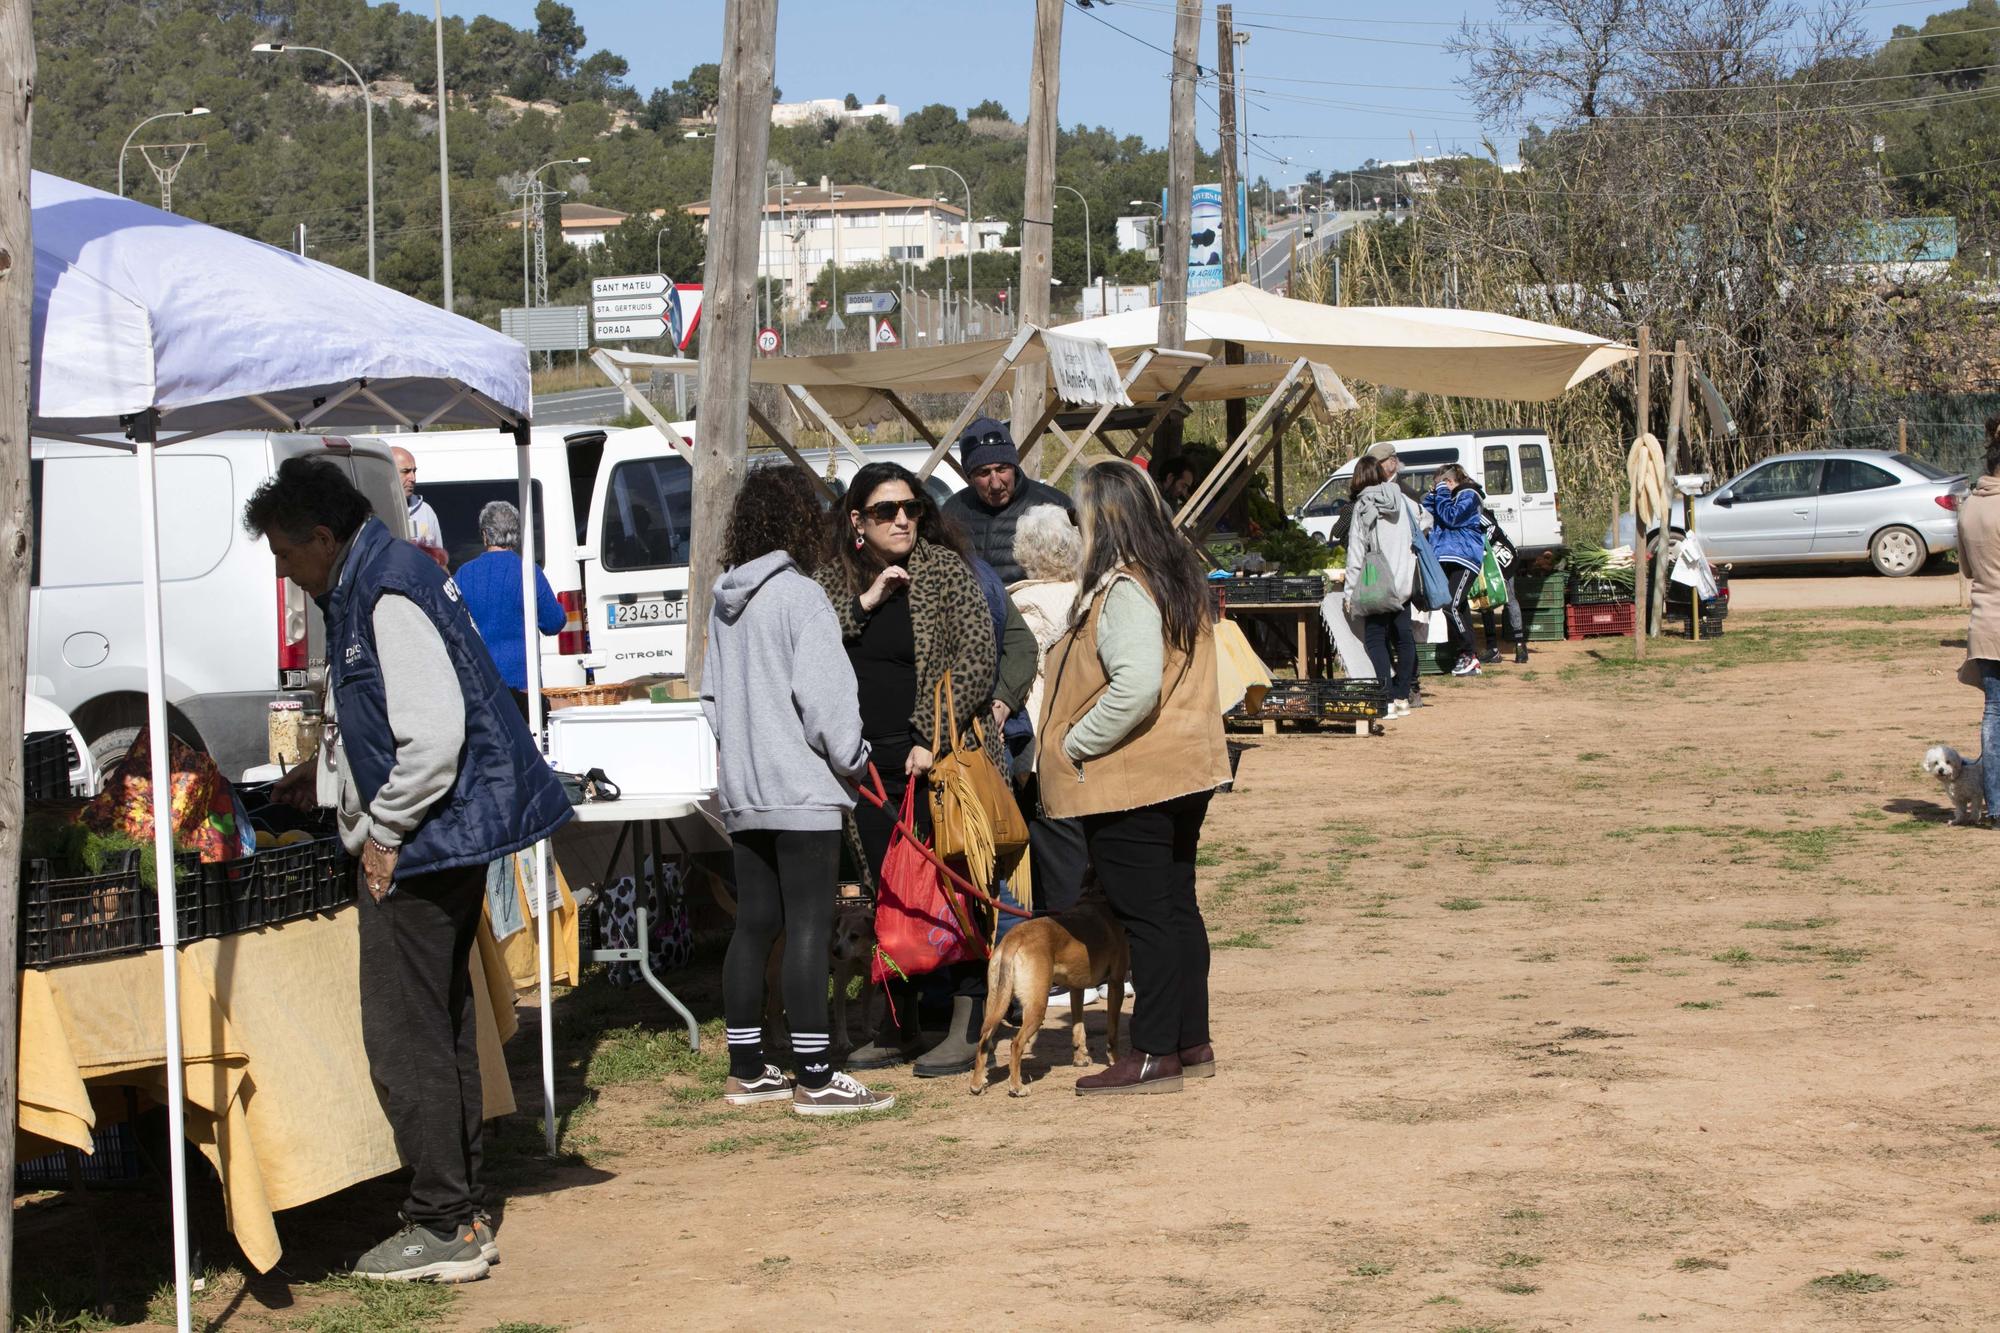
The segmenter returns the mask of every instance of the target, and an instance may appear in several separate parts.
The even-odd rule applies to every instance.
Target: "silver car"
[[[1917,573],[1931,556],[1957,548],[1957,502],[1966,491],[1966,479],[1906,453],[1870,450],[1828,450],[1782,454],[1758,463],[1716,491],[1694,500],[1694,529],[1711,561],[1741,565],[1817,561],[1868,561],[1882,575],[1900,577]]]

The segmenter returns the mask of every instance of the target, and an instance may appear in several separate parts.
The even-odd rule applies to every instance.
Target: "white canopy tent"
[[[177,1323],[183,1333],[190,1327],[183,1084],[172,841],[155,462],[156,448],[224,430],[496,424],[514,431],[518,446],[522,528],[534,530],[526,433],[531,399],[528,357],[521,344],[485,327],[316,261],[37,171],[31,179],[35,290],[30,347],[30,430],[40,436],[136,450],[140,465],[140,539],[164,1003]],[[545,1110],[552,1149],[554,1131],[552,1026],[547,1020],[550,984],[549,913],[538,912]],[[528,693],[540,731],[540,653],[528,652]],[[522,561],[525,623],[535,623],[534,564]],[[546,857],[538,855],[536,894],[546,901]]]
[[[1551,324],[1481,311],[1453,309],[1330,306],[1271,294],[1245,282],[1189,299],[1185,346],[1221,358],[1225,343],[1272,355],[1285,363],[1302,356],[1326,366],[1344,378],[1431,394],[1521,401],[1546,401],[1605,369],[1636,357],[1635,348]],[[1059,326],[1056,332],[1101,340],[1122,363],[1159,342],[1159,310],[1150,307]]]

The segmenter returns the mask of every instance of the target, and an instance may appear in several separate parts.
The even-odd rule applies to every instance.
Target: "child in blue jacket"
[[[1470,590],[1479,573],[1484,558],[1483,508],[1479,491],[1463,468],[1453,463],[1439,470],[1434,488],[1424,496],[1423,505],[1435,522],[1429,537],[1445,573],[1451,596],[1445,610],[1449,641],[1456,654],[1453,675],[1472,676],[1481,674],[1468,606]]]

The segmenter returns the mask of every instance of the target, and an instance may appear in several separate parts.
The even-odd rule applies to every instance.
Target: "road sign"
[[[594,300],[592,309],[593,317],[600,320],[645,317],[661,317],[667,313],[669,302],[665,296],[646,296],[603,299]]]
[[[520,341],[531,351],[580,350],[589,347],[588,308],[582,306],[524,307],[502,309],[501,332]]]
[[[669,336],[669,325],[663,317],[639,317],[630,319],[601,319],[594,321],[594,339],[599,342],[659,339]]]
[[[594,279],[592,283],[593,300],[635,296],[662,296],[675,285],[662,274],[643,274],[639,275],[617,276]]]
[[[843,298],[844,313],[850,315],[884,315],[892,313],[897,307],[897,298],[893,292],[859,292],[846,294]]]
[[[774,329],[766,327],[759,330],[756,344],[760,352],[767,354],[775,353],[778,349],[780,344],[779,333]]]
[[[825,326],[830,332],[837,333],[845,331],[846,323],[837,311],[829,315]]]
[[[876,347],[894,347],[899,345],[899,340],[891,323],[887,320],[883,320],[877,325],[874,342]]]

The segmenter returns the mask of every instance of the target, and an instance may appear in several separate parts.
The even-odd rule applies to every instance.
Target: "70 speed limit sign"
[[[767,327],[761,329],[757,335],[756,344],[759,351],[766,354],[774,353],[778,348],[780,340],[777,330]]]

